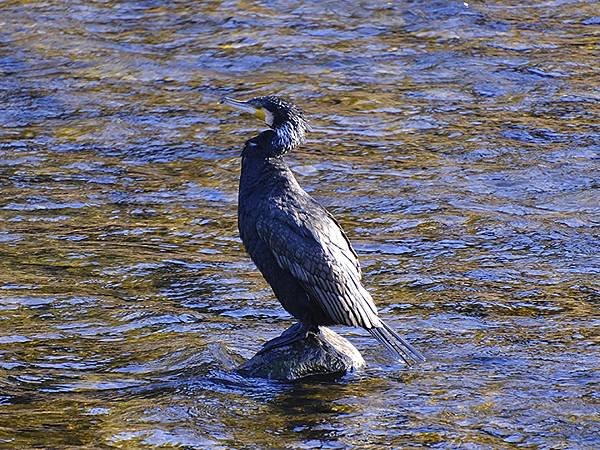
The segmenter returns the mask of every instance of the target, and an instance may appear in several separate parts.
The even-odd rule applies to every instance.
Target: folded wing
[[[258,234],[268,245],[280,266],[292,273],[314,301],[318,302],[336,323],[351,326],[358,326],[368,329],[382,326],[374,304],[370,295],[361,284],[361,272],[357,256],[339,225],[327,211],[308,197],[302,205],[297,205],[294,201],[284,202],[274,202],[269,205],[268,212],[257,223]]]

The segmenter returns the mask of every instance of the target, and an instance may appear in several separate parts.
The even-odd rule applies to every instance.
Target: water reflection
[[[597,161],[599,147],[595,86],[598,19],[595,2],[545,2],[540,4],[437,2],[280,2],[5,2],[1,5],[0,62],[0,314],[0,446],[65,448],[110,446],[212,448],[399,448],[424,446],[446,448],[598,448],[596,409],[599,360],[595,332],[599,325]],[[217,104],[220,95],[250,96],[269,93],[288,95],[307,110],[315,130],[307,146],[289,158],[303,185],[338,217],[359,251],[367,283],[387,319],[426,352],[429,362],[411,370],[389,362],[361,330],[343,330],[371,364],[367,370],[334,384],[287,385],[237,377],[230,369],[290,323],[243,252],[236,230],[236,192],[240,147],[257,125]]]

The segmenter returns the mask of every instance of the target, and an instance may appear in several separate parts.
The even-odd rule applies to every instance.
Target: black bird
[[[254,98],[244,102],[224,97],[222,103],[253,114],[264,121],[270,128],[247,141],[241,154],[242,164],[239,190],[238,225],[241,238],[247,251],[285,309],[299,321],[293,330],[268,343],[268,348],[285,345],[303,337],[310,331],[316,331],[319,326],[341,325],[361,327],[367,330],[391,352],[409,364],[413,361],[424,361],[424,357],[392,329],[381,320],[371,296],[361,284],[361,270],[357,255],[339,224],[331,214],[301,188],[284,159],[284,155],[302,144],[309,126],[304,114],[298,107],[278,97],[268,96]]]

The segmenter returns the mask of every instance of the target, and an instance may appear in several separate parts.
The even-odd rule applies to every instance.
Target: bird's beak
[[[264,108],[260,107],[256,107],[249,103],[248,102],[240,101],[227,97],[221,97],[221,103],[251,114],[260,119],[264,121],[270,126],[273,122],[273,115]]]
[[[253,114],[256,114],[259,109],[249,103],[248,102],[240,101],[227,97],[221,97],[221,103],[242,111]]]

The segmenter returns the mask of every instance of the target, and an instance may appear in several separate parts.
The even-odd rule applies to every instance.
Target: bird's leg
[[[287,329],[279,336],[265,343],[258,353],[259,354],[275,348],[286,346],[291,344],[296,341],[306,338],[309,332],[313,332],[318,333],[318,327],[311,326],[302,322],[298,322]]]

